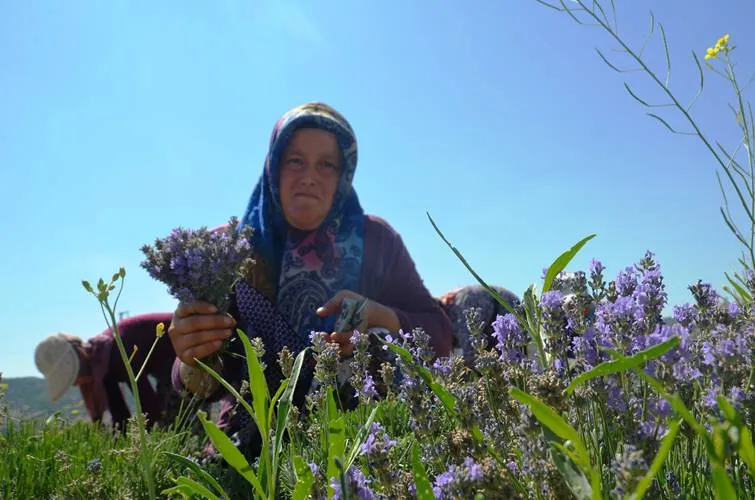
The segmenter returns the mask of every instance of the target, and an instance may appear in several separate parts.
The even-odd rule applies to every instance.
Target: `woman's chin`
[[[287,217],[287,222],[291,227],[300,231],[312,231],[320,227],[323,220],[322,218],[313,217],[312,215],[306,213],[306,215]]]

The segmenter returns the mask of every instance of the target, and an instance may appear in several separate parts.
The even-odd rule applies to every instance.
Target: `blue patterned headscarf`
[[[330,106],[320,103],[308,103],[290,110],[278,121],[273,130],[263,172],[250,198],[242,223],[251,225],[254,229],[253,244],[263,263],[272,291],[267,295],[296,335],[307,344],[311,330],[330,331],[335,318],[321,319],[314,312],[341,289],[357,290],[361,278],[364,234],[364,213],[352,185],[357,163],[357,144],[354,132],[347,120]],[[341,167],[340,178],[330,211],[319,229],[305,232],[289,228],[282,211],[279,189],[281,155],[295,132],[302,128],[316,128],[334,133],[341,152]]]

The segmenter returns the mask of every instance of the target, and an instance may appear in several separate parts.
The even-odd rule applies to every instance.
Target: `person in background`
[[[483,324],[483,331],[488,341],[488,346],[491,350],[495,345],[493,337],[493,323],[499,315],[504,316],[509,312],[483,287],[479,285],[467,285],[447,292],[437,299],[453,326],[454,338],[454,351],[462,355],[469,361],[474,353],[470,345],[469,338],[470,334],[465,311],[476,307],[479,311],[479,322]],[[515,309],[520,303],[519,298],[512,292],[502,287],[492,286],[491,288],[495,291],[510,305]]]
[[[74,386],[78,387],[91,420],[100,423],[107,411],[115,427],[123,429],[131,413],[118,383],[124,383],[130,388],[127,372],[111,329],[109,328],[88,340],[69,334],[59,333],[49,336],[36,346],[35,361],[38,370],[44,375],[50,399],[55,402]],[[150,426],[157,424],[169,426],[175,416],[175,400],[179,398],[173,393],[170,376],[175,354],[170,339],[156,337],[157,325],[163,322],[166,332],[172,319],[172,313],[152,313],[127,318],[117,324],[127,355],[133,355],[131,365],[135,376],[141,368],[148,353],[157,339],[157,343],[137,384],[143,409]],[[155,388],[150,381],[149,376],[157,382]]]

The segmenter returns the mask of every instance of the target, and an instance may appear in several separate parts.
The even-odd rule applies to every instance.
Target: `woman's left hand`
[[[355,328],[359,331],[363,332],[372,327],[380,327],[385,328],[392,332],[398,332],[400,325],[397,315],[393,310],[368,298],[365,308],[362,323]],[[353,299],[359,301],[366,298],[350,290],[342,290],[317,310],[317,314],[322,317],[340,313],[342,302],[345,298]],[[328,340],[340,344],[340,355],[345,356],[352,355],[354,347],[350,340],[354,331],[344,331],[330,333]]]

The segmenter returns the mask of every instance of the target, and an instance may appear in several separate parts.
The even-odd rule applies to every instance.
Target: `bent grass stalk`
[[[142,475],[147,487],[148,493],[151,499],[157,498],[151,453],[146,428],[146,420],[142,408],[138,387],[138,378],[131,365],[131,357],[127,354],[121,338],[116,317],[117,304],[123,289],[126,273],[125,268],[121,267],[118,272],[114,274],[110,282],[106,284],[101,278],[98,280],[96,293],[88,281],[82,281],[83,287],[97,299],[106,322],[112,331],[120,355],[125,367],[133,395],[135,410],[135,417],[139,435],[139,457],[141,464]],[[158,329],[155,341],[139,372],[140,375],[148,361],[156,343],[162,335]],[[109,300],[110,293],[116,288],[116,284],[120,279],[120,286],[115,299],[111,307]]]

